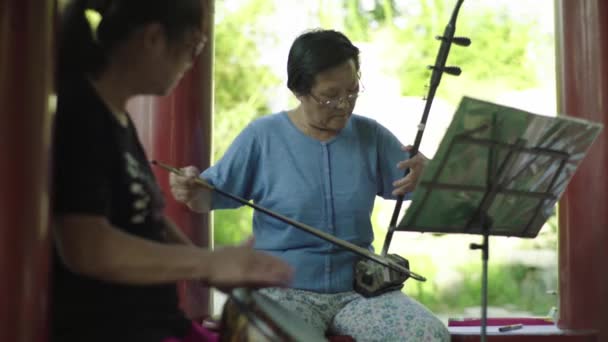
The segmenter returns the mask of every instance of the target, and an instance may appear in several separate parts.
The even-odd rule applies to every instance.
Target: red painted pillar
[[[49,267],[48,211],[49,201],[48,181],[51,113],[55,111],[51,107],[53,64],[52,48],[54,25],[54,0],[2,0],[0,4],[0,318],[0,341],[33,342],[45,341],[47,336],[48,279]]]
[[[211,142],[213,99],[213,44],[214,0],[206,1],[204,34],[209,38],[205,48],[191,71],[186,74],[180,83],[170,96],[160,98],[152,97],[143,97],[135,99],[128,105],[149,158],[177,166],[195,165],[202,170],[210,166],[212,146]],[[210,232],[209,215],[193,214],[187,207],[174,201],[170,193],[167,171],[154,169],[156,176],[165,194],[167,206],[166,212],[196,244],[205,247],[211,247],[212,241]],[[209,315],[210,290],[191,287],[186,292],[186,284],[181,284],[180,289],[181,305],[190,318],[200,319]]]
[[[608,273],[605,268],[608,257],[608,179],[607,175],[608,157],[608,81],[608,20],[608,2],[604,0],[587,0],[583,1],[557,0],[556,5],[556,22],[558,89],[558,105],[561,113],[602,123],[606,126],[572,181],[559,205],[559,270],[560,312],[559,327],[566,329],[594,329],[599,331],[599,341],[608,341]]]

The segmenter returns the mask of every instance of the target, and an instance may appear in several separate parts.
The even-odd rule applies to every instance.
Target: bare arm
[[[210,251],[192,246],[173,244],[164,244],[140,238],[122,231],[114,227],[102,216],[73,215],[64,215],[56,218],[54,224],[56,244],[63,262],[72,272],[111,282],[129,284],[154,284],[169,283],[186,279],[200,279],[211,286],[230,288],[237,286],[279,286],[287,284],[291,276],[291,269],[280,260],[247,247],[230,247],[214,251]]]

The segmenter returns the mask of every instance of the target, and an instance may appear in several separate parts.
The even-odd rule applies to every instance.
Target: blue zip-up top
[[[218,188],[249,200],[261,206],[365,248],[371,248],[373,233],[370,219],[376,195],[392,199],[393,181],[403,177],[403,171],[396,168],[398,162],[407,158],[407,153],[401,150],[401,144],[395,136],[374,120],[353,114],[346,126],[333,140],[321,142],[302,133],[291,121],[285,111],[254,120],[240,133],[219,162],[201,174],[204,179]],[[353,289],[353,268],[358,256],[312,235],[259,212],[255,211],[253,217],[253,230],[255,238],[255,248],[282,258],[295,269],[294,288],[325,293],[349,291]],[[216,209],[239,207],[239,203],[219,195],[214,195],[212,207]]]

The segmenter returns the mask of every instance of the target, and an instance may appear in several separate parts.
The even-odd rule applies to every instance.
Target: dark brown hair
[[[103,70],[107,63],[108,56],[119,43],[127,39],[134,30],[152,22],[158,22],[163,26],[170,41],[178,39],[189,30],[200,29],[202,24],[202,0],[72,0],[67,5],[61,16],[58,67],[59,77],[71,76],[84,74],[96,76]],[[91,26],[85,15],[85,10],[93,11],[101,16],[101,20],[96,28]]]
[[[359,49],[343,34],[334,30],[314,30],[305,33],[296,38],[291,47],[289,53],[287,66],[288,78],[287,86],[293,92],[300,95],[308,95],[313,87],[316,75],[326,70],[340,65],[353,58],[357,71],[359,71]]]

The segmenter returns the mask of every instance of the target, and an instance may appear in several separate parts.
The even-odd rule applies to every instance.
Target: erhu
[[[442,35],[435,38],[441,41],[435,64],[427,67],[432,71],[425,105],[421,121],[418,125],[418,129],[414,144],[410,152],[410,158],[414,157],[418,152],[432,103],[437,89],[440,83],[443,73],[457,76],[461,74],[461,68],[454,66],[445,66],[452,43],[464,47],[471,45],[471,39],[464,37],[455,37],[456,23],[460,8],[464,0],[458,0],[454,9],[450,20]],[[360,259],[355,265],[355,290],[366,297],[376,296],[388,291],[401,289],[405,281],[410,278],[410,274],[387,268],[380,264],[367,259]],[[381,255],[395,263],[409,270],[409,261],[397,254],[388,254],[389,247],[396,227],[404,196],[400,195],[397,199],[386,236]],[[409,174],[409,169],[405,171],[405,175]]]

